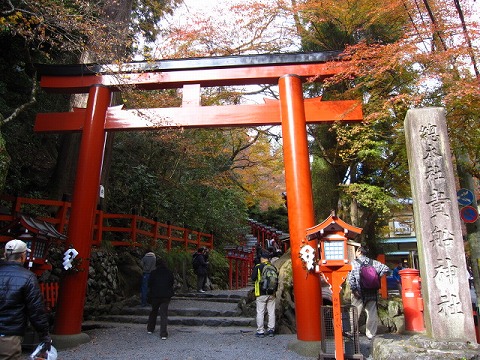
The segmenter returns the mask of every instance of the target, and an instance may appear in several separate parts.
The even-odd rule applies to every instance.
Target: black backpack
[[[199,266],[198,255],[199,255],[198,253],[194,253],[192,257],[192,266],[195,271],[197,270]]]

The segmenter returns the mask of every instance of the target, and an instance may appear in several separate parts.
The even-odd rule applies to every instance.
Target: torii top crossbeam
[[[45,90],[51,92],[76,93],[86,93],[94,85],[108,86],[112,91],[119,91],[123,88],[134,88],[144,90],[183,88],[182,107],[148,109],[122,110],[118,107],[109,108],[104,129],[111,131],[156,129],[164,127],[202,127],[257,126],[275,124],[280,124],[279,101],[269,100],[264,104],[252,105],[200,106],[200,86],[225,86],[263,84],[277,84],[279,78],[287,74],[294,74],[304,80],[321,81],[338,73],[346,66],[339,59],[339,52],[320,52],[322,53],[296,54],[255,55],[187,59],[164,60],[155,62],[141,62],[105,65],[91,64],[61,65],[37,65],[38,71],[41,77],[40,85]],[[362,121],[362,111],[360,102],[355,100],[323,101],[319,98],[305,100],[306,123],[328,121]],[[80,131],[83,125],[84,109],[68,113],[58,113],[38,114],[34,131],[44,132]]]
[[[203,87],[263,84],[278,84],[278,79],[285,74],[295,74],[305,79],[314,77],[319,81],[336,74],[345,66],[339,57],[339,52],[318,52],[312,53],[253,55],[179,59],[119,64],[111,64],[37,65],[36,67],[41,77],[41,87],[47,91],[67,93],[86,93],[93,84],[100,84],[110,87],[114,90],[119,90],[122,86],[133,85],[138,89],[148,90],[178,88],[190,84],[198,84]]]

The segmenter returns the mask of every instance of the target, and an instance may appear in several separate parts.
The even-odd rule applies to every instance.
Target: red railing
[[[268,247],[266,240],[271,238],[276,243],[278,247],[282,252],[286,252],[289,247],[289,243],[284,241],[280,241],[281,237],[289,238],[289,234],[283,232],[274,228],[258,222],[251,219],[249,219],[249,224],[251,228],[251,232],[257,239],[261,247],[268,249],[269,245]]]
[[[41,282],[40,284],[39,282],[40,289],[43,295],[46,308],[49,311],[54,308],[57,302],[58,298],[59,285],[58,282],[54,282],[48,283]]]
[[[250,276],[254,265],[255,249],[254,247],[236,246],[238,247],[233,246],[224,248],[228,251],[226,257],[227,257],[229,264],[229,285],[230,289],[237,289],[242,288],[247,286],[250,279]]]
[[[187,250],[200,247],[207,247],[213,250],[213,234],[205,233],[157,221],[133,214],[108,214],[97,209],[95,220],[92,245],[100,245],[103,241],[107,241],[114,246],[131,246],[136,247],[144,245],[155,247],[159,241],[163,242],[167,251],[179,246],[183,247]],[[47,200],[8,196],[1,196],[0,200],[2,207],[11,210],[6,214],[0,214],[0,223],[5,225],[13,221],[22,214],[36,214],[36,218],[53,224],[59,232],[66,234],[67,230],[71,203],[66,201]],[[5,236],[0,236],[0,242],[10,240]]]

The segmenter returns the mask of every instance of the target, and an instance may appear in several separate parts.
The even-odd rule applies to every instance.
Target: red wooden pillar
[[[232,290],[233,288],[233,277],[232,279],[233,273],[233,268],[232,258],[228,258],[229,266],[229,289]]]
[[[241,266],[240,277],[239,288],[245,287],[244,286],[244,282],[246,271],[245,266],[245,262],[243,258],[241,259],[240,260],[240,268]]]
[[[79,334],[81,330],[89,269],[89,263],[96,207],[99,194],[100,176],[104,151],[105,135],[104,127],[107,109],[110,103],[111,93],[109,88],[102,86],[94,86],[90,89],[81,142],[68,231],[67,247],[71,246],[79,252],[76,261],[78,271],[68,270],[62,282],[59,297],[54,333],[60,335],[68,335]]]
[[[382,276],[381,281],[380,295],[383,299],[387,299],[388,297],[388,292],[387,281],[386,276]],[[381,263],[385,264],[386,260],[386,258],[385,254],[379,254],[377,257],[377,261],[381,262]]]
[[[239,287],[239,262],[238,258],[235,258],[235,268],[236,266],[235,273],[235,289],[238,289]]]
[[[248,262],[248,258],[245,258],[241,261],[243,262],[244,272],[243,282],[242,287],[246,287],[248,282],[249,276],[250,275],[249,272]]]
[[[307,341],[321,341],[321,335],[321,289],[318,275],[314,274],[307,275],[299,255],[300,249],[306,235],[306,229],[315,225],[313,209],[313,199],[307,138],[305,114],[301,79],[294,75],[284,75],[279,82],[283,145],[285,169],[286,188],[288,199],[288,213],[291,253],[297,326],[297,339]]]

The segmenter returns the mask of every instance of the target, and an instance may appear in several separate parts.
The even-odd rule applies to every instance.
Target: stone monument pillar
[[[435,340],[444,341],[463,341],[476,343],[472,306],[468,282],[464,247],[450,148],[448,138],[444,108],[425,108],[408,110],[405,121],[405,128],[410,175],[412,189],[416,232],[419,256],[426,331],[428,336]]]

